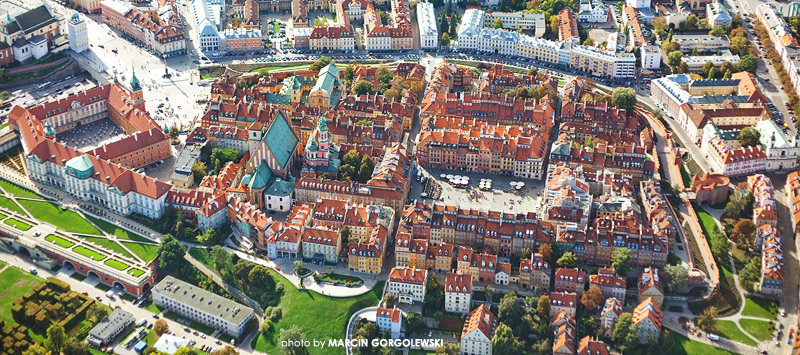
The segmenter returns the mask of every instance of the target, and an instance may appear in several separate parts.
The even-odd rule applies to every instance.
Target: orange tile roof
[[[497,324],[497,319],[496,317],[485,304],[482,304],[469,313],[466,317],[461,337],[463,338],[477,329],[489,339],[492,340]]]

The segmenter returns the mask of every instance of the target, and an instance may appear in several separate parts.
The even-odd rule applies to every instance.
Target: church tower
[[[143,91],[139,81],[135,74],[135,70],[134,68],[130,82],[131,96],[132,101],[133,100],[134,104],[137,104],[141,102],[143,107]]]

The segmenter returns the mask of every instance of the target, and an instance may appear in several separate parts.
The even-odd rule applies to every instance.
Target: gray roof
[[[130,313],[121,309],[116,309],[89,331],[89,336],[97,338],[101,340],[105,340],[119,329],[132,322],[133,315]]]
[[[40,6],[18,15],[14,19],[14,20],[6,25],[6,31],[9,35],[17,31],[21,30],[26,33],[31,33],[45,26],[58,21],[50,12],[50,10],[44,5]]]
[[[175,278],[171,276],[167,276],[159,283],[155,287],[153,291],[194,308],[212,315],[217,316],[231,323],[238,324],[244,320],[248,314],[253,312],[252,308],[240,304]]]

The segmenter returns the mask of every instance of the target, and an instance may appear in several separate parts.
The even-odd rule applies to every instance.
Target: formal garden
[[[0,309],[0,354],[18,355],[31,348],[46,345],[48,339],[60,339],[60,341],[52,341],[48,344],[61,344],[61,348],[66,353],[68,349],[88,349],[83,342],[91,328],[109,313],[110,308],[86,296],[71,290],[68,284],[54,278],[43,279],[13,266],[8,266],[0,274]]]

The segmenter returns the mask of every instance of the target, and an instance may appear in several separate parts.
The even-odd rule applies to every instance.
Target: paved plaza
[[[82,151],[88,151],[96,148],[102,145],[122,139],[128,136],[109,118],[105,118],[83,125],[78,126],[72,129],[57,134],[57,140],[66,144],[67,146],[74,147]]]

